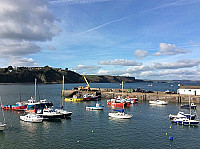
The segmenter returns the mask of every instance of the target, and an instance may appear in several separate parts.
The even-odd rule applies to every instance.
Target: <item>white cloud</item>
[[[147,56],[148,52],[145,50],[136,50],[134,53],[134,55],[140,58],[143,58]]]
[[[159,51],[153,54],[155,56],[166,55],[170,55],[185,54],[192,52],[191,51],[180,48],[177,48],[175,44],[171,45],[173,44],[160,43],[160,47]]]
[[[171,62],[157,63],[153,63],[151,67],[153,68],[160,69],[172,69],[185,68],[197,66],[200,64],[200,60],[179,60],[176,62]]]
[[[10,60],[9,65],[16,66],[23,66],[27,67],[30,66],[28,67],[33,66],[38,66],[39,64],[35,62],[36,61],[31,58],[25,58],[17,59],[13,58],[15,59],[10,59],[9,62]]]
[[[143,65],[139,66],[136,66],[127,68],[126,71],[128,73],[138,72],[150,70],[153,69],[151,67]]]
[[[123,75],[124,73],[124,71],[112,70],[104,70],[102,69],[98,71],[97,74],[100,75]]]
[[[54,24],[57,20],[49,10],[48,10],[46,1],[41,0],[37,1],[29,0],[18,0],[20,1],[12,0],[1,0],[0,3],[0,19],[1,17],[0,26],[1,30],[0,31],[0,38],[7,39],[21,40],[36,41],[43,41],[52,40],[52,36],[53,37],[60,32],[60,29]]]
[[[5,62],[10,63],[22,65],[26,64],[29,65],[33,65],[37,64],[31,59],[24,58],[24,56],[28,56],[31,54],[35,54],[41,52],[42,50],[35,42],[43,42],[51,40],[55,36],[61,31],[56,24],[59,20],[57,19],[47,7],[48,3],[44,0],[0,0],[0,41],[0,57],[3,58]],[[18,61],[15,62],[14,63],[14,59]],[[11,62],[11,57],[13,61]]]
[[[21,42],[9,40],[5,40],[5,41],[0,42],[0,57],[7,58],[19,56],[26,56],[31,54],[35,54],[39,52],[41,52],[41,48],[35,44],[33,43],[23,41]]]
[[[100,60],[98,64],[103,65],[113,65],[128,66],[139,66],[143,64],[135,61],[134,61],[122,59],[115,59],[115,60],[101,61]]]
[[[98,66],[90,66],[82,65],[78,65],[74,68],[72,69],[75,70],[96,70],[102,67]]]

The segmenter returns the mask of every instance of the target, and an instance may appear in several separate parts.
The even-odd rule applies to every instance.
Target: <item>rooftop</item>
[[[200,89],[200,86],[180,86],[179,89]]]

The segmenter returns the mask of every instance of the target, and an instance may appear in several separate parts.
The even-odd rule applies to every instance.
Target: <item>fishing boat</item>
[[[102,107],[100,103],[96,103],[96,106],[88,106],[87,105],[86,110],[103,110],[103,106],[104,107],[103,105]]]
[[[193,103],[189,104],[191,105],[187,104],[182,105],[181,103],[181,108],[187,108],[196,109],[197,106]]]
[[[2,105],[1,108],[7,110],[26,110],[27,108],[27,104],[26,104],[23,102],[18,102],[14,105]]]
[[[124,103],[122,102],[118,99],[119,100],[115,99],[111,99],[107,100],[107,105],[110,106],[123,107]]]
[[[37,113],[37,110],[41,109],[39,110],[46,108],[51,108],[53,105],[53,103],[49,101],[45,100],[47,99],[43,99],[37,102],[31,102],[31,100],[28,101],[31,103],[28,103],[28,106],[25,112],[28,113]]]
[[[155,100],[153,101],[149,101],[149,104],[158,105],[167,105],[169,103],[166,101],[159,100]]]
[[[60,119],[64,116],[60,113],[58,113],[54,110],[50,108],[44,108],[46,109],[41,109],[37,110],[36,115],[40,116],[41,117],[45,120],[54,119]]]
[[[190,119],[191,117],[191,120],[194,120],[196,116],[196,115],[185,114],[184,112],[179,111],[177,115],[170,114],[169,116],[170,120],[172,120],[176,118],[189,118]]]
[[[83,101],[84,98],[82,97],[78,97],[77,95],[73,95],[73,97],[71,98],[66,98],[64,99],[66,103],[67,102],[78,102]]]
[[[110,117],[122,119],[128,119],[132,118],[133,115],[131,114],[126,114],[124,111],[124,109],[120,110],[114,109],[113,110],[118,112],[116,113],[109,113],[108,116]]]
[[[43,118],[35,114],[31,113],[27,114],[23,116],[20,116],[20,120],[27,122],[37,123],[41,123],[43,120]]]

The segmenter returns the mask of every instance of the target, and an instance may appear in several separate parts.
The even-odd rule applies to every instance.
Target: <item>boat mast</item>
[[[35,102],[36,100],[36,95],[37,97],[36,88],[37,79],[35,77]]]
[[[190,98],[190,94],[189,96],[189,103],[190,115],[190,119],[189,124],[190,126],[191,118],[191,109]]]
[[[63,76],[63,80],[62,93],[62,105],[61,109],[63,109],[63,102],[64,90],[64,74]]]
[[[4,125],[5,123],[5,117],[4,112],[2,107],[1,110],[2,108],[2,113],[4,121]],[[1,95],[0,97],[1,107],[2,105]]]
[[[123,87],[124,85],[122,80],[122,82],[122,99],[123,97]]]

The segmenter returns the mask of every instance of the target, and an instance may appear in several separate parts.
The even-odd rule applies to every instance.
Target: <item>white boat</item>
[[[40,116],[44,119],[48,119],[46,120],[51,119],[59,119],[63,118],[63,115],[60,113],[58,113],[54,110],[50,108],[46,108],[44,109],[38,109],[36,115]]]
[[[172,124],[173,123],[181,125],[198,125],[199,123],[199,121],[197,120],[193,120],[186,118],[175,118],[172,120]]]
[[[102,107],[100,103],[96,103],[96,106],[88,106],[87,105],[86,110],[103,110],[103,105]]]
[[[149,104],[160,105],[167,105],[169,103],[166,101],[159,100],[155,100],[153,101],[149,101]]]
[[[20,116],[20,118],[22,121],[35,123],[39,123],[43,121],[43,118],[35,114],[31,113],[28,114],[23,116]]]
[[[4,131],[5,129],[6,124],[4,124],[0,122],[0,131]]]
[[[191,120],[194,120],[196,116],[196,115],[185,114],[184,112],[179,111],[177,115],[170,114],[169,116],[170,120],[173,120],[175,118],[189,118],[189,120],[191,116]]]
[[[131,119],[133,115],[132,114],[128,114],[124,113],[124,109],[120,110],[113,110],[115,111],[119,111],[116,113],[109,113],[108,116],[110,117],[122,119]]]
[[[191,106],[188,107],[190,108],[190,113],[188,118],[188,114],[186,117],[178,117],[174,118],[171,122],[176,124],[183,125],[190,125],[188,126],[193,125],[199,125],[199,120],[192,119],[191,110]],[[190,96],[189,98],[189,105],[190,105]]]
[[[55,112],[62,114],[62,118],[66,118],[71,116],[72,114],[72,112],[67,111],[61,108],[62,109],[55,109]]]

